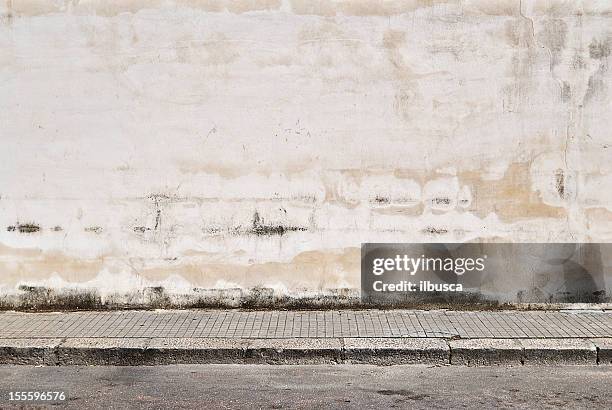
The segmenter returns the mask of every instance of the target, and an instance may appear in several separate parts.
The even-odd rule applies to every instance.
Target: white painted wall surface
[[[162,285],[169,294],[185,294],[202,289],[267,287],[282,295],[319,295],[334,289],[359,289],[360,242],[435,242],[492,241],[521,242],[612,242],[612,112],[611,93],[612,3],[607,1],[365,0],[0,0],[0,294],[18,294],[19,285],[95,289],[103,296]],[[26,224],[41,228],[28,234]]]

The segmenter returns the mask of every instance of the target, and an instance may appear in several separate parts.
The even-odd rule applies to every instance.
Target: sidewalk
[[[306,311],[177,310],[173,311],[124,311],[45,313],[0,312],[0,363],[59,365],[93,364],[138,365],[181,363],[349,363],[404,364],[410,363],[483,365],[500,364],[612,364],[612,311],[418,311],[412,310]]]

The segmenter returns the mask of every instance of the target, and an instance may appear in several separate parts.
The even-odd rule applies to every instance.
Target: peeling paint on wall
[[[51,300],[66,293],[72,302],[80,291],[89,305],[104,303],[168,305],[178,301],[223,301],[351,297],[359,290],[359,247],[362,242],[502,241],[509,242],[612,242],[611,84],[612,5],[603,1],[367,0],[170,0],[166,1],[38,0],[0,0],[0,136],[0,298],[5,305],[40,306],[36,300]],[[495,295],[495,283],[485,290]]]

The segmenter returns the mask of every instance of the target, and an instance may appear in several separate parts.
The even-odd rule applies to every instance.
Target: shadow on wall
[[[586,244],[574,245],[572,244],[568,246],[567,258],[554,258],[546,261],[553,266],[560,266],[563,272],[563,282],[557,286],[555,282],[551,280],[551,285],[555,286],[549,293],[549,301],[568,302],[604,302],[606,294],[605,287],[604,267],[600,244]]]
[[[612,244],[602,243],[574,244],[570,243],[422,243],[418,244],[366,244],[363,250],[361,288],[363,301],[377,305],[408,304],[446,303],[454,307],[458,305],[537,303],[610,303],[607,287],[608,277],[612,276]],[[408,257],[397,269],[394,264],[375,275],[372,271],[373,261],[391,261]],[[392,285],[406,283],[416,288],[408,290],[377,292],[374,283],[378,283],[378,291],[383,283]],[[447,285],[461,285],[460,291],[446,291],[442,289]],[[472,266],[482,266],[478,269],[467,269],[466,261],[471,261]],[[457,270],[460,261],[465,268]],[[446,289],[458,289],[454,286]],[[417,263],[413,269],[412,263]]]

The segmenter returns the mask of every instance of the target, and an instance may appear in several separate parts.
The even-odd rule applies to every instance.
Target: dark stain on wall
[[[563,102],[567,102],[571,101],[572,93],[571,86],[568,82],[564,81],[563,82],[561,90],[561,99]]]
[[[555,187],[558,193],[560,198],[563,199],[565,195],[565,181],[564,172],[562,169],[558,169],[555,173]]]
[[[601,99],[605,98],[607,89],[605,74],[607,70],[607,59],[611,53],[610,39],[602,40],[593,39],[589,46],[589,56],[593,59],[600,60],[600,67],[588,78],[587,89],[584,96],[584,103],[588,102],[594,99]]]
[[[308,203],[316,203],[317,201],[317,197],[314,195],[310,195],[305,194],[301,195],[295,195],[290,198],[293,200]]]
[[[161,209],[158,208],[156,211],[155,224],[153,228],[152,228],[145,226],[137,226],[133,227],[133,231],[137,233],[144,233],[147,231],[155,230],[156,231],[160,229],[161,227]],[[156,201],[156,206],[158,206],[158,204]]]
[[[261,236],[283,235],[287,232],[296,231],[305,231],[308,229],[304,227],[294,226],[287,226],[280,224],[266,224],[263,218],[262,219],[257,211],[253,215],[252,227],[250,232],[256,235]]]
[[[371,202],[378,204],[382,204],[381,205],[390,203],[390,199],[389,198],[378,195],[376,195],[376,196]]]
[[[161,224],[161,209],[157,209],[156,214],[155,225],[153,229],[156,230],[158,230]]]
[[[443,228],[436,228],[432,226],[429,226],[422,230],[423,233],[433,235],[440,235],[448,233],[448,230]]]
[[[451,199],[447,197],[437,197],[432,199],[432,204],[437,205],[450,205],[451,203]]]
[[[99,226],[93,226],[84,228],[85,233],[86,232],[89,232],[97,234],[100,234],[103,230],[103,228]]]
[[[589,56],[594,59],[598,59],[599,60],[604,59],[610,56],[611,50],[610,43],[607,39],[603,41],[600,41],[594,38],[589,45]]]
[[[542,28],[537,35],[538,41],[549,50],[551,56],[550,67],[551,70],[558,64],[561,59],[561,55],[566,44],[567,30],[568,32],[567,25],[562,19],[549,19],[542,21]]]
[[[571,64],[572,68],[576,71],[582,70],[586,68],[586,64],[582,55],[581,55],[579,50],[575,50],[575,53],[572,60]]]
[[[14,16],[13,9],[13,0],[6,0],[6,13],[2,15],[0,15],[1,19],[4,20],[5,23],[10,26],[12,24]]]
[[[606,90],[606,85],[604,81],[603,74],[604,70],[601,68],[588,78],[587,89],[584,96],[584,101],[585,103],[604,95]]]
[[[40,231],[40,226],[34,223],[17,223],[17,224],[10,226],[7,227],[7,231],[12,232],[17,231],[20,233],[34,233]]]

